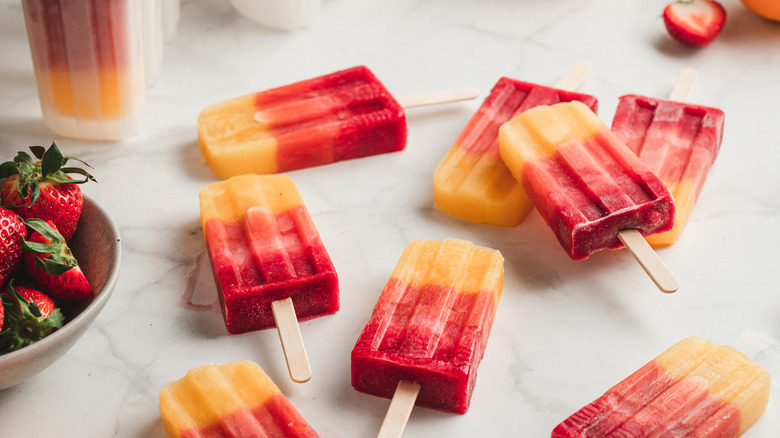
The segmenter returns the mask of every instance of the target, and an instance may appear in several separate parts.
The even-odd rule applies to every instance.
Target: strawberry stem
[[[70,250],[63,236],[55,230],[44,220],[34,218],[23,221],[26,225],[46,239],[49,243],[36,242],[28,241],[22,238],[19,240],[23,250],[36,255],[36,264],[39,268],[52,275],[61,275],[74,267],[78,266],[78,262]]]

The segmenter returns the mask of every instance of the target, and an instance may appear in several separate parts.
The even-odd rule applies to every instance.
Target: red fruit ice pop
[[[293,181],[285,175],[243,175],[205,186],[200,193],[201,220],[212,268],[228,333],[240,333],[277,326],[279,331],[292,378],[296,381],[307,381],[311,375],[296,320],[305,320],[336,312],[339,307],[338,281],[336,271]]]
[[[573,92],[590,72],[590,64],[578,63],[556,84],[555,88],[516,80],[505,77],[500,78],[478,110],[469,121],[435,170],[433,180],[435,204],[444,211],[468,222],[510,227],[520,224],[532,210],[533,204],[520,183],[513,176],[500,157],[498,141],[498,132],[501,125],[526,110],[541,105],[546,105],[574,100],[582,101],[596,112],[598,99],[590,95]]]
[[[532,201],[571,258],[576,260],[588,257],[592,252],[607,248],[627,247],[663,292],[675,292],[678,287],[677,280],[672,276],[642,236],[672,229],[675,205],[666,186],[621,142],[609,130],[587,106],[576,101],[531,109],[501,126],[499,134],[501,156],[515,177],[522,182]]]
[[[695,69],[683,69],[680,74],[668,100],[635,95],[621,96],[612,124],[612,130],[669,188],[674,198],[676,208],[674,226],[670,231],[647,236],[647,242],[654,246],[666,246],[676,242],[684,230],[698,196],[719,150],[723,134],[725,114],[720,109],[683,103],[687,98],[698,75]]]
[[[767,407],[770,387],[770,375],[766,370],[733,348],[716,344],[697,337],[688,337],[677,343],[609,390],[605,394],[567,418],[552,431],[552,438],[579,438],[632,437],[637,438],[668,437],[736,438],[753,425],[762,415]]]
[[[219,177],[224,178],[248,173],[265,174],[279,173],[405,149],[407,132],[404,108],[475,98],[478,93],[473,88],[421,94],[395,99],[368,68],[360,66],[345,70],[213,104],[204,109],[198,117],[198,131],[200,148],[207,162]]]
[[[482,359],[501,292],[503,279],[503,257],[499,251],[475,245],[467,241],[448,239],[443,241],[413,241],[406,248],[379,298],[372,315],[358,339],[351,356],[352,385],[356,390],[381,397],[394,397],[379,436],[400,436],[413,404],[463,415],[468,409],[479,363]]]

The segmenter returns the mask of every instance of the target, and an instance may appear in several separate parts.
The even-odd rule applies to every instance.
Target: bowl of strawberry
[[[121,245],[118,229],[108,213],[95,201],[82,193],[79,184],[95,180],[85,169],[68,165],[74,161],[89,166],[75,157],[62,156],[55,143],[47,149],[40,146],[29,147],[33,156],[21,150],[12,161],[0,164],[0,303],[0,390],[18,384],[45,369],[68,351],[93,323],[110,298],[118,277],[121,255]]]

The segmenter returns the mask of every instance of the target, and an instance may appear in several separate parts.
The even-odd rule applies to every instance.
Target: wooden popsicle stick
[[[396,98],[397,102],[405,109],[433,105],[441,104],[474,99],[479,96],[479,91],[473,87],[436,91],[417,94],[402,96]]]
[[[592,66],[590,64],[583,62],[579,62],[572,67],[555,85],[555,88],[557,88],[569,91],[573,91],[577,89],[592,70]]]
[[[668,269],[660,258],[637,229],[626,229],[619,232],[618,237],[662,292],[670,293],[677,291],[679,287],[679,283]]]
[[[411,413],[420,390],[419,384],[402,380],[398,382],[395,392],[377,437],[380,438],[400,438],[402,435]]]
[[[669,96],[669,100],[673,100],[683,102],[688,100],[699,75],[697,70],[692,68],[685,68],[681,70]]]
[[[272,302],[272,311],[282,346],[291,379],[298,383],[303,383],[310,380],[312,373],[303,341],[297,319],[293,303],[291,298]]]

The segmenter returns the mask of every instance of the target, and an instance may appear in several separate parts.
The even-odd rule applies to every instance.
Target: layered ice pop
[[[597,117],[585,104],[576,101],[532,108],[501,126],[499,133],[500,155],[517,180],[521,181],[537,209],[555,234],[560,244],[573,260],[584,259],[597,250],[627,246],[662,291],[675,292],[679,284],[655,255],[641,236],[671,229],[674,215],[674,203],[668,189]]]
[[[393,397],[399,382],[406,382],[420,389],[415,401],[417,405],[460,414],[467,412],[476,379],[478,366],[483,356],[502,289],[503,275],[503,257],[499,251],[475,245],[467,241],[447,239],[443,241],[412,241],[406,248],[379,298],[371,317],[358,339],[351,356],[351,381],[355,390],[382,397]]]
[[[293,181],[285,175],[242,175],[204,187],[200,193],[201,219],[212,269],[227,330],[234,334],[277,326],[291,378],[297,382],[307,382],[311,376],[311,371],[297,322],[336,312],[339,307],[338,279],[334,267]]]
[[[644,235],[671,229],[675,206],[667,188],[623,143],[618,140],[586,105],[575,101],[534,108],[502,125],[499,135],[501,156],[514,176],[523,183],[533,202],[571,258],[581,260],[596,250],[623,246],[617,235],[622,229],[638,229]]]
[[[222,178],[248,173],[267,174],[283,172],[404,149],[407,135],[404,110],[368,68],[360,66],[315,78],[213,104],[204,109],[198,117],[198,131],[200,148],[206,160],[216,174]]]
[[[53,131],[64,136],[104,140],[118,140],[139,130],[143,118],[144,98],[144,77],[142,43],[141,3],[133,0],[89,0],[77,1],[55,0],[23,0],[22,4],[44,121]]]
[[[717,155],[721,144],[725,115],[720,109],[683,103],[678,101],[653,98],[636,95],[621,96],[612,125],[612,130],[669,188],[674,198],[676,209],[673,230],[646,237],[652,246],[665,246],[676,242],[683,231],[709,171]]]
[[[284,175],[243,175],[205,186],[200,193],[201,222],[227,328],[230,334],[275,327],[271,306],[271,302],[292,298],[299,321],[337,312],[339,307],[337,274],[312,220],[292,179]]]
[[[312,438],[319,435],[303,418],[259,365],[251,361],[241,361],[215,365],[206,365],[189,370],[183,378],[167,384],[160,392],[159,400],[162,421],[169,438],[224,437],[241,438],[245,437]]]
[[[659,437],[737,438],[762,416],[767,406],[770,387],[770,376],[768,372],[735,349],[695,337],[688,337],[679,342],[610,389],[606,393],[565,420],[552,431],[552,438]]]
[[[516,80],[505,77],[500,78],[478,110],[472,117],[435,170],[433,179],[434,201],[443,211],[469,222],[499,226],[514,226],[522,222],[534,206],[521,185],[512,175],[502,161],[499,153],[498,134],[501,125],[526,110],[537,106],[577,100],[582,101],[596,112],[598,99],[590,95],[568,91],[575,88],[590,69],[587,64],[577,64],[554,88]]]

